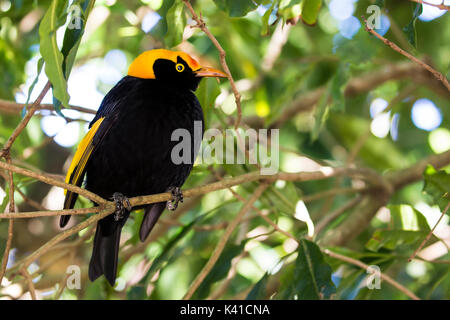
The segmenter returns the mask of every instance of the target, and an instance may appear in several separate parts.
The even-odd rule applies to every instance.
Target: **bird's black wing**
[[[66,183],[72,184],[77,186],[81,186],[85,173],[87,164],[91,156],[96,148],[101,142],[111,127],[113,121],[105,117],[101,117],[93,123],[93,125],[80,143],[74,156],[70,167],[66,177]],[[65,194],[64,209],[69,209],[73,208],[78,197],[77,193],[71,191],[65,190]],[[64,227],[70,219],[71,215],[63,215],[60,219],[60,227]]]
[[[104,98],[94,118],[89,125],[90,129],[86,135],[80,143],[74,156],[70,167],[66,177],[66,183],[81,186],[83,181],[89,159],[95,150],[100,144],[118,117],[117,116],[123,97],[120,93],[131,90],[129,81],[126,81],[128,77],[124,77]],[[65,194],[64,209],[72,209],[78,197],[78,194],[65,189]],[[60,219],[60,228],[64,227],[70,219],[70,215],[63,215]]]

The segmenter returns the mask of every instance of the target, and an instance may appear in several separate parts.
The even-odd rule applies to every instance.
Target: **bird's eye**
[[[177,65],[176,63],[176,67],[175,65],[177,71],[179,72],[183,72],[185,68],[183,64],[179,63]]]

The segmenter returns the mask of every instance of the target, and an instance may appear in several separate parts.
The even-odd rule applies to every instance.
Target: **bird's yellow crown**
[[[137,57],[131,64],[128,71],[128,75],[140,78],[147,79],[155,79],[155,76],[153,68],[154,62],[159,59],[164,59],[172,61],[177,64],[178,57],[182,58],[193,71],[199,70],[201,67],[199,63],[189,55],[187,53],[179,51],[174,51],[163,49],[155,49],[144,52]]]

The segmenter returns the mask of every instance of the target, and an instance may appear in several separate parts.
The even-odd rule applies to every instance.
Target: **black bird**
[[[116,278],[119,245],[121,230],[131,211],[141,207],[124,206],[128,197],[172,191],[175,201],[167,203],[168,209],[174,210],[182,196],[179,188],[183,185],[191,170],[200,145],[198,141],[194,144],[194,121],[201,122],[201,138],[203,134],[203,114],[199,102],[194,93],[202,77],[227,77],[222,71],[201,67],[198,62],[184,52],[157,49],[143,52],[130,65],[127,76],[120,80],[105,96],[95,117],[90,124],[90,129],[78,147],[67,175],[66,182],[80,187],[86,174],[85,188],[106,199],[113,199],[116,203],[117,211],[98,221],[89,268],[89,278],[92,282],[103,274],[113,287]],[[172,132],[177,129],[186,129],[192,136],[188,163],[180,163],[171,159],[172,149],[179,142],[171,140]],[[140,229],[140,240],[144,242],[166,206],[165,202],[145,206],[145,214]],[[78,194],[66,190],[64,209],[70,209],[74,207]],[[70,219],[70,214],[60,217],[60,227],[64,227]]]

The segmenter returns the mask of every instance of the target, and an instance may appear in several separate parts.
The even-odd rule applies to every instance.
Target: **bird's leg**
[[[124,215],[126,211],[131,211],[132,207],[130,203],[128,198],[122,194],[116,191],[113,195],[113,199],[115,203],[116,209],[114,213],[114,217],[115,221],[119,221]]]
[[[177,209],[178,205],[179,202],[183,202],[183,195],[181,189],[178,187],[171,187],[166,191],[168,192],[170,191],[172,195],[172,200],[167,201],[167,202],[166,206],[168,210],[173,211]]]

